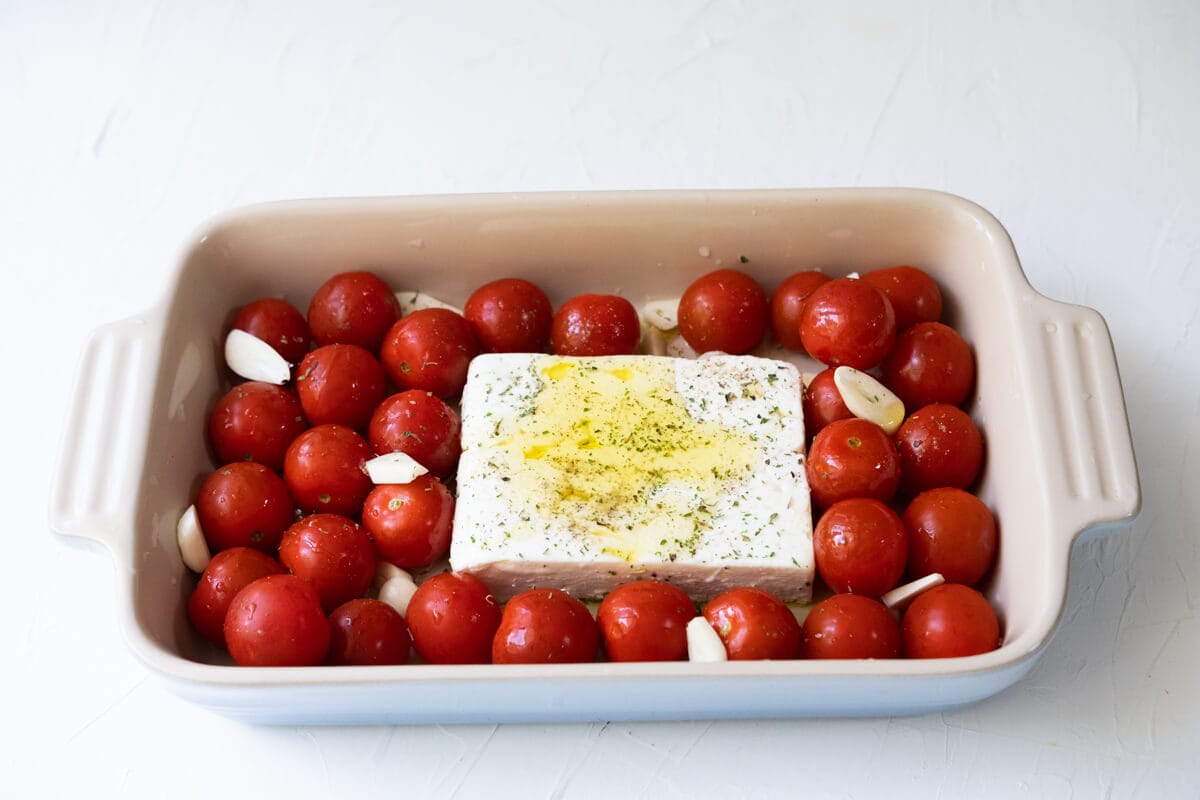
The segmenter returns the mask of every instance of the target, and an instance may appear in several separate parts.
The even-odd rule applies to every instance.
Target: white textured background
[[[44,3],[0,1],[0,361],[4,412],[0,596],[9,624],[0,641],[0,796],[32,796],[362,796],[372,788],[406,796],[593,796],[1200,797],[1200,649],[1196,612],[1200,582],[1200,199],[1200,6],[1193,2],[888,2],[432,3],[250,3]],[[185,235],[213,213],[252,201],[309,196],[603,188],[833,186],[917,185],[952,191],[981,203],[1007,224],[1034,287],[1057,299],[1092,305],[1108,318],[1117,347],[1141,469],[1145,511],[1134,525],[1074,552],[1068,607],[1060,633],[1031,675],[1009,691],[960,713],[907,719],[340,729],[258,729],[235,724],[168,696],[127,652],[115,629],[112,573],[104,558],[55,543],[44,520],[47,491],[74,362],[89,329],[152,305]]]

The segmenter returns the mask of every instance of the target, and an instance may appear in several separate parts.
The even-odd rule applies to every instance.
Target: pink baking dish
[[[1105,322],[1095,310],[1051,301],[1031,289],[1003,226],[983,209],[963,199],[931,191],[838,189],[445,196],[287,202],[234,211],[208,223],[184,249],[163,302],[141,315],[99,328],[83,354],[52,493],[50,521],[56,533],[106,545],[116,568],[122,632],[135,653],[177,694],[223,714],[264,723],[329,723],[656,719],[907,714],[958,707],[999,692],[1022,677],[1049,644],[1063,610],[1072,541],[1135,516],[1140,504],[1139,485],[1115,356]],[[988,456],[979,494],[999,515],[1003,544],[986,592],[1003,615],[1003,647],[986,655],[948,660],[463,666],[332,667],[247,669],[229,666],[190,629],[183,608],[195,579],[181,563],[174,525],[212,464],[202,431],[223,380],[222,334],[234,308],[258,296],[281,295],[304,309],[315,288],[334,272],[373,268],[399,289],[415,288],[460,304],[473,288],[495,277],[521,275],[542,285],[556,304],[581,291],[619,292],[636,303],[675,296],[695,277],[722,265],[739,265],[770,289],[789,273],[809,267],[842,274],[902,263],[920,265],[936,277],[947,296],[946,317],[974,344],[979,382],[969,410],[985,431]]]

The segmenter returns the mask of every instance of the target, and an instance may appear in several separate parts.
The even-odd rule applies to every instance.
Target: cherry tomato
[[[834,504],[822,514],[813,534],[814,553],[818,574],[834,592],[860,594],[878,598],[896,586],[904,573],[907,557],[907,535],[901,518],[883,502],[868,498],[851,498]]]
[[[941,293],[935,281],[926,272],[911,266],[904,265],[868,272],[861,279],[879,289],[887,296],[895,312],[897,330],[902,331],[915,324],[922,322],[938,321],[941,316],[943,303]]]
[[[431,392],[416,390],[409,390],[392,395],[378,405],[373,414],[368,428],[367,437],[373,451],[381,455],[392,452],[404,452],[435,475],[445,478],[453,473],[461,452],[460,419],[455,410]]]
[[[429,564],[446,553],[450,546],[454,508],[454,497],[434,475],[425,474],[406,484],[388,484],[376,486],[367,497],[362,512],[363,524],[373,538],[378,557],[406,569],[419,568]]]
[[[860,279],[838,278],[825,283],[813,290],[802,310],[799,332],[804,349],[816,359],[829,366],[848,365],[864,371],[881,362],[893,345],[896,333],[896,322],[892,306],[883,292]]]
[[[501,620],[500,605],[479,578],[463,573],[440,573],[423,581],[412,596],[408,608],[407,620],[414,648],[425,661],[436,664],[473,663],[487,663],[491,657],[493,639]]]
[[[252,302],[241,308],[233,320],[232,328],[245,331],[266,342],[290,364],[297,364],[309,349],[311,337],[308,324],[303,315],[295,307],[283,300],[274,298],[267,298]]]
[[[995,518],[985,504],[974,495],[957,488],[943,487],[926,491],[914,498],[905,511],[903,517],[908,535],[908,573],[915,578],[934,573],[941,573],[947,582],[975,585],[991,567],[996,552],[998,536]]]
[[[912,413],[901,426],[896,435],[896,441],[905,491],[911,496],[925,490],[945,486],[965,488],[973,483],[982,465],[983,445],[981,433],[969,416],[959,408],[946,404],[932,404]]]
[[[464,316],[471,324],[484,350],[490,352],[545,352],[548,343],[553,312],[549,299],[539,287],[525,279],[507,278],[491,282],[477,289],[468,299],[464,309]]]
[[[761,340],[766,329],[769,311],[765,292],[751,276],[737,270],[722,269],[703,275],[686,288],[680,300],[678,311],[679,329],[685,341],[699,353],[716,350],[732,354],[743,354],[754,348]]]
[[[402,616],[390,606],[378,600],[366,598],[351,599],[337,608],[329,615],[330,639],[328,662],[335,665],[393,665],[406,663],[409,658],[411,643],[407,626]]]
[[[273,574],[282,574],[286,571],[277,561],[259,550],[245,547],[234,547],[219,552],[210,560],[188,602],[187,610],[189,619],[196,630],[215,645],[225,648],[224,624],[226,613],[234,597],[243,588],[258,578]]]
[[[730,660],[791,659],[800,657],[800,625],[788,607],[773,594],[755,587],[739,587],[721,593],[708,602],[702,614],[724,643]]]
[[[817,287],[831,279],[819,271],[811,270],[796,273],[788,277],[772,294],[770,302],[770,327],[775,340],[789,350],[802,351],[803,347],[799,331],[801,315],[805,301]]]
[[[888,609],[879,601],[859,594],[844,593],[831,596],[812,608],[801,627],[802,639],[801,654],[804,659],[869,659],[900,658],[902,650],[902,638],[899,624]]]
[[[817,434],[810,448],[806,462],[806,471],[812,497],[817,506],[828,508],[838,501],[853,497],[867,497],[887,501],[893,496],[900,482],[901,468],[895,445],[879,425],[863,419],[851,418],[830,423]]]
[[[917,596],[905,612],[901,625],[906,655],[911,658],[942,658],[974,655],[995,650],[1000,644],[999,622],[994,610],[983,595],[971,588],[960,584],[947,583],[933,588]]]
[[[968,344],[954,329],[937,322],[927,322],[914,325],[900,334],[893,349],[882,365],[883,382],[899,396],[907,408],[916,409],[936,402],[959,405],[966,399],[974,383],[975,375],[974,359]]]
[[[197,516],[210,550],[216,552],[232,547],[244,546],[270,553],[276,548],[284,531],[294,519],[294,506],[288,488],[278,475],[262,464],[242,461],[228,464],[219,468],[207,477],[201,487],[196,503]]]
[[[449,398],[460,394],[466,380],[469,363],[479,352],[479,346],[470,324],[460,315],[447,309],[430,308],[415,311],[394,324],[385,337],[381,353],[382,362],[389,378],[402,390],[415,389],[430,391],[441,398]]]
[[[363,501],[373,485],[365,470],[365,462],[374,456],[363,436],[346,427],[331,424],[317,426],[306,431],[296,438],[288,449],[285,458],[283,475],[288,489],[301,509],[309,513],[324,512],[355,516],[360,513]]]
[[[209,419],[209,436],[219,462],[255,461],[277,472],[282,469],[285,453],[292,441],[308,427],[298,397],[286,388],[263,382],[246,382],[235,386],[219,400]]]
[[[351,599],[362,596],[370,586],[375,574],[376,556],[374,547],[366,532],[354,521],[344,516],[330,513],[321,513],[308,516],[294,523],[285,533],[279,547],[279,560],[290,572],[309,581],[317,591],[323,608],[328,611]]]
[[[373,353],[377,352],[389,328],[400,318],[401,310],[396,296],[383,280],[373,273],[362,271],[353,271],[336,275],[324,283],[315,293],[308,310],[308,321],[313,338],[318,345],[341,343],[357,345]]]
[[[330,640],[330,630],[316,591],[308,581],[294,575],[268,575],[251,582],[236,595],[230,605],[225,620],[224,631],[229,651],[236,663],[242,666],[309,666],[321,664],[325,660]]]
[[[624,298],[612,295],[583,294],[570,299],[559,308],[552,319],[551,342],[553,352],[559,355],[584,356],[627,355],[635,353],[641,334],[641,324],[634,306]]]
[[[613,661],[660,661],[685,660],[688,656],[686,629],[687,623],[696,616],[696,606],[684,591],[671,584],[655,580],[640,580],[621,585],[607,594],[599,606],[597,620],[608,656]]]
[[[596,624],[585,605],[562,590],[551,588],[538,588],[519,593],[505,604],[499,627],[494,635],[492,647],[492,663],[503,664],[583,663],[594,661],[598,654],[599,636]]]
[[[359,430],[365,429],[376,406],[383,400],[386,393],[386,380],[382,366],[369,351],[355,345],[333,344],[317,348],[305,356],[297,370],[296,384],[299,398],[308,419],[313,425],[335,423]]]
[[[834,380],[835,368],[827,368],[815,376],[806,388],[803,397],[803,409],[807,434],[812,437],[828,425],[839,420],[854,418],[853,413],[848,409]]]

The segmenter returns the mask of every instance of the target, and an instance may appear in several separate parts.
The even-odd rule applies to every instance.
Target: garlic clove
[[[881,597],[881,601],[886,607],[899,611],[904,609],[914,599],[920,594],[926,591],[944,583],[944,577],[939,573],[932,573],[919,579],[892,589]]]
[[[661,331],[669,331],[678,327],[678,316],[679,298],[666,300],[652,301],[647,303],[642,307],[641,316],[648,324]]]
[[[271,345],[247,332],[239,329],[232,329],[225,340],[224,353],[227,365],[235,373],[246,380],[267,382],[279,385],[287,383],[291,376],[291,366]]]
[[[427,469],[406,453],[400,452],[391,452],[366,461],[365,466],[368,475],[375,484],[407,484],[424,474],[429,473]]]
[[[377,598],[392,607],[402,616],[407,616],[407,609],[413,595],[417,589],[416,583],[407,574],[395,577],[386,581],[379,590]]]
[[[834,373],[834,382],[848,410],[857,417],[876,423],[890,436],[896,432],[904,420],[905,410],[903,402],[889,389],[869,374],[848,366],[838,366]]]
[[[395,292],[396,297],[400,304],[402,316],[405,316],[415,311],[432,308],[437,308],[449,310],[463,316],[463,309],[452,305],[432,296],[416,290]]]
[[[196,573],[203,573],[211,559],[211,554],[199,522],[195,506],[191,504],[181,516],[177,524],[177,541],[184,565],[190,570]]]
[[[723,641],[717,633],[703,616],[697,616],[688,622],[686,629],[688,656],[690,662],[719,662],[728,660],[728,654]]]

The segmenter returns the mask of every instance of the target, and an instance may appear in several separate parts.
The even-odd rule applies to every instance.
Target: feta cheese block
[[[655,578],[676,584],[698,601],[729,588],[753,584],[792,602],[810,600],[814,570],[811,511],[804,466],[804,430],[799,372],[786,362],[747,356],[713,355],[694,360],[655,356],[565,357],[531,354],[488,354],[473,359],[461,402],[462,444],[450,562],[453,569],[475,574],[502,600],[531,587],[557,587],[581,598],[597,598],[629,580]]]

